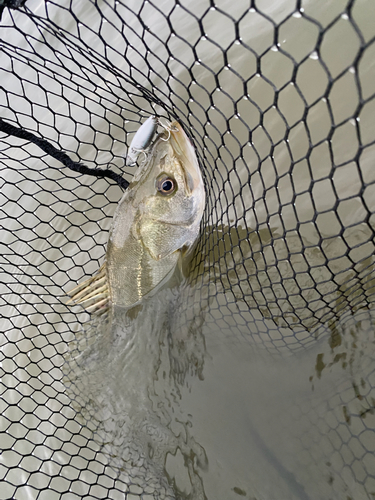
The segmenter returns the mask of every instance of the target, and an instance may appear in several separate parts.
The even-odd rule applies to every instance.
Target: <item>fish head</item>
[[[179,123],[175,121],[171,123],[168,132],[161,135],[156,141],[150,153],[149,157],[135,181],[137,183],[134,201],[138,206],[137,234],[153,260],[160,260],[179,250],[189,251],[193,246],[198,236],[200,224],[205,204],[205,195],[204,186],[199,166],[193,146]]]
[[[137,303],[166,278],[172,275],[179,261],[183,270],[189,261],[187,255],[191,252],[198,237],[205,204],[205,194],[203,181],[194,149],[183,129],[177,122],[173,122],[163,134],[159,134],[147,151],[145,159],[138,168],[115,213],[108,241],[106,257],[106,271],[110,302],[118,307],[129,307]]]

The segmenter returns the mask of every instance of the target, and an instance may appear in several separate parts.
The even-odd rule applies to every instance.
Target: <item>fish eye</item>
[[[176,181],[172,178],[165,175],[164,175],[157,180],[157,190],[163,195],[168,195],[175,191],[176,187]]]

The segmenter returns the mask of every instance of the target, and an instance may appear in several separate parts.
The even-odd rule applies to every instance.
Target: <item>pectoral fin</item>
[[[164,223],[160,223],[151,219],[140,224],[139,231],[142,242],[144,246],[154,260],[160,260],[165,258],[182,248],[187,242],[187,233],[186,228],[176,225]]]
[[[106,264],[104,263],[95,275],[79,284],[68,293],[70,297],[66,304],[74,303],[79,304],[89,313],[92,314],[101,315],[107,312],[109,307],[109,291],[106,273]]]

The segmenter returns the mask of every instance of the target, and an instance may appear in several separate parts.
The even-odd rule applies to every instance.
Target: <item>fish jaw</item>
[[[203,183],[201,173],[194,148],[192,144],[181,126],[176,120],[170,124],[170,143],[176,156],[183,167],[186,178],[186,185],[191,194],[201,186],[203,187]]]

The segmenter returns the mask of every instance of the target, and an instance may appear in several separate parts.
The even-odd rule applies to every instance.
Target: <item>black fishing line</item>
[[[129,182],[120,175],[109,169],[104,170],[102,169],[92,169],[81,163],[73,161],[67,154],[61,151],[56,148],[46,140],[38,137],[32,133],[24,129],[16,127],[6,122],[0,118],[0,131],[12,136],[20,138],[33,143],[36,145],[46,153],[62,163],[62,164],[70,169],[79,173],[94,176],[98,178],[108,178],[116,182],[121,187],[125,189],[129,186]]]

